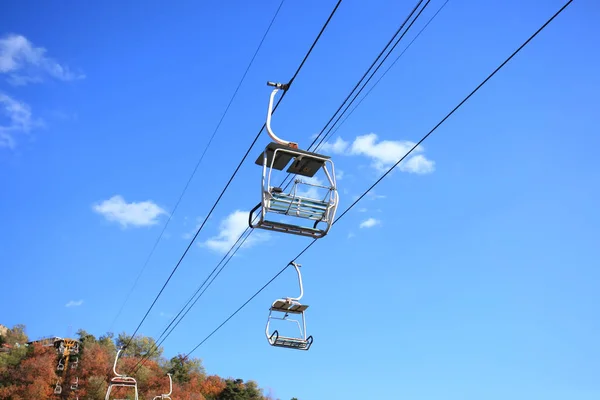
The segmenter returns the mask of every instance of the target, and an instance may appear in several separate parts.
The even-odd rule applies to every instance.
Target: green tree
[[[25,332],[25,325],[21,324],[13,325],[13,328],[7,330],[6,334],[4,337],[5,343],[11,346],[15,346],[24,345],[29,341],[28,337]]]
[[[86,344],[91,344],[96,342],[96,340],[95,336],[82,329],[77,330],[77,334],[82,345],[84,348]]]
[[[225,379],[226,386],[217,399],[220,400],[262,400],[265,399],[257,385],[255,381],[248,381],[245,385],[242,379]]]
[[[197,373],[203,377],[206,375],[204,367],[201,364],[201,360],[194,358],[190,359],[181,354],[180,354],[170,359],[166,367],[172,375],[173,381],[179,383],[186,383],[190,381],[193,373]]]
[[[98,344],[109,351],[110,354],[115,354],[116,352],[116,348],[115,344],[113,340],[114,335],[112,332],[108,332],[104,335],[101,335],[98,339]]]
[[[151,360],[158,362],[163,354],[163,347],[157,347],[154,339],[150,337],[139,335],[132,338],[131,336],[121,332],[116,340],[117,347],[121,347],[128,344],[127,348],[125,351],[126,355],[137,357],[147,357]]]

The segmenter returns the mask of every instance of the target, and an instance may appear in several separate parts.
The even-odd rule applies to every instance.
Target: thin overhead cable
[[[534,38],[571,4],[573,0],[569,0],[550,18],[517,49],[489,75],[424,136],[406,153],[379,178],[339,216],[335,220],[332,225],[336,223],[342,218],[365,196],[425,140],[436,130],[466,102],[515,56]],[[219,330],[261,292],[275,280],[278,276],[282,274],[289,265],[294,262],[301,256],[315,243],[317,239],[313,239],[313,241],[309,244],[291,261],[247,300],[235,311],[188,353],[184,357],[188,357]]]
[[[391,69],[399,60],[421,34],[429,25],[443,9],[450,0],[446,0],[442,5],[436,12],[428,21],[411,41],[395,59],[388,67],[354,107],[335,128],[333,131],[330,130],[325,137],[325,141],[326,140],[338,131],[340,128],[348,119],[352,114],[362,103],[365,99],[373,90]],[[319,142],[319,147],[320,146],[323,141]]]
[[[411,22],[407,28],[397,40],[383,59],[358,91],[354,95],[352,99],[346,106],[344,110],[338,117],[334,123],[329,129],[328,133],[322,137],[317,145],[318,149],[324,141],[329,133],[340,120],[357,98],[364,89],[375,75],[379,69],[391,54],[396,47],[408,31],[417,20],[421,14],[429,4],[430,0],[427,1],[427,2],[417,15]]]

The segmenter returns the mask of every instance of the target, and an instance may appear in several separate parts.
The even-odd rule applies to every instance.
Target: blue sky
[[[277,297],[296,294],[293,270],[287,271],[196,352],[210,373],[252,379],[281,399],[403,398],[408,399],[595,399],[599,398],[600,322],[596,305],[600,303],[598,179],[600,56],[597,50],[599,8],[593,1],[577,0],[424,143],[418,158],[397,169],[299,260],[303,267],[308,330],[316,339],[309,353],[269,347],[263,333],[270,304]],[[97,335],[107,331],[177,199],[280,1],[180,2],[77,3],[2,2],[0,17],[0,258],[2,277],[0,324],[26,323],[30,337],[73,335],[81,327]],[[563,1],[495,1],[451,0],[325,147],[337,166],[341,212],[406,149],[406,141],[417,141],[562,5]],[[270,88],[264,82],[288,80],[336,2],[286,2],[207,154],[114,330],[132,332],[185,248],[199,218],[203,218],[264,121]],[[272,121],[278,135],[307,147],[415,4],[379,0],[370,2],[344,1]],[[255,232],[253,243],[241,250],[164,345],[166,356],[189,351],[306,245],[310,239]],[[207,275],[245,223],[245,213],[259,201],[260,168],[252,163],[269,140],[264,133],[139,333],[156,336]],[[411,38],[444,1],[434,0],[406,39]]]

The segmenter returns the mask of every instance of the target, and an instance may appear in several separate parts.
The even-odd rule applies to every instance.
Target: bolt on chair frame
[[[303,290],[302,279],[298,264],[292,261],[291,265],[296,269],[300,288],[300,295],[296,298],[285,298],[275,300],[271,305],[266,327],[265,332],[267,339],[272,346],[289,348],[303,350],[307,350],[311,347],[313,340],[312,336],[307,337],[305,311],[309,305],[302,305],[299,301],[303,295]],[[271,335],[269,332],[270,323],[271,319],[277,319],[296,323],[300,331],[301,337],[288,337],[279,335],[279,333],[276,329]],[[302,319],[302,326],[298,320],[288,318],[289,314],[300,314]],[[271,316],[273,312],[285,313],[283,317],[279,317]]]
[[[173,389],[172,382],[172,378],[170,373],[167,374],[167,375],[169,379],[170,388],[169,393],[165,394],[161,394],[160,396],[156,396],[152,399],[155,400],[164,400],[166,399],[171,400],[170,394],[171,396],[172,392],[172,387]]]
[[[259,228],[311,237],[316,239],[325,236],[333,223],[338,203],[338,194],[337,190],[334,165],[330,157],[298,149],[298,144],[279,139],[271,129],[271,119],[274,95],[287,85],[267,83],[276,87],[271,93],[267,115],[266,128],[269,135],[274,141],[269,144],[255,162],[258,165],[262,165],[261,202],[251,210],[249,217],[249,227],[254,228]],[[289,193],[284,193],[282,189],[271,185],[272,169],[283,170],[293,158],[292,165],[287,169],[288,173],[304,176],[311,178],[322,168],[330,186],[323,186],[296,179],[292,188]],[[314,221],[314,226],[308,227],[287,223],[270,221],[266,219],[268,212],[297,217]],[[301,196],[296,192],[299,184],[329,190],[322,199]],[[260,214],[253,218],[256,211],[262,207]],[[316,228],[321,223],[325,223],[325,227],[321,229]],[[260,217],[258,222],[254,224],[255,217]],[[329,164],[331,172],[327,169]]]
[[[138,400],[138,396],[137,381],[133,377],[129,377],[123,374],[119,374],[116,370],[118,360],[120,354],[123,350],[123,348],[120,348],[117,353],[115,359],[113,370],[115,377],[111,378],[107,391],[105,398],[105,400],[109,400],[111,391],[113,387],[133,387],[135,392],[135,400]]]

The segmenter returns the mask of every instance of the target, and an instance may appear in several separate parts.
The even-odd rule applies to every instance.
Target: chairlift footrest
[[[308,227],[303,227],[295,225],[284,223],[265,220],[264,221],[257,223],[257,227],[267,230],[269,230],[293,234],[309,237],[316,239],[324,237],[327,233],[321,230]]]
[[[312,336],[305,340],[303,339],[279,336],[270,340],[270,345],[277,347],[282,347],[301,350],[308,350],[312,344]]]

